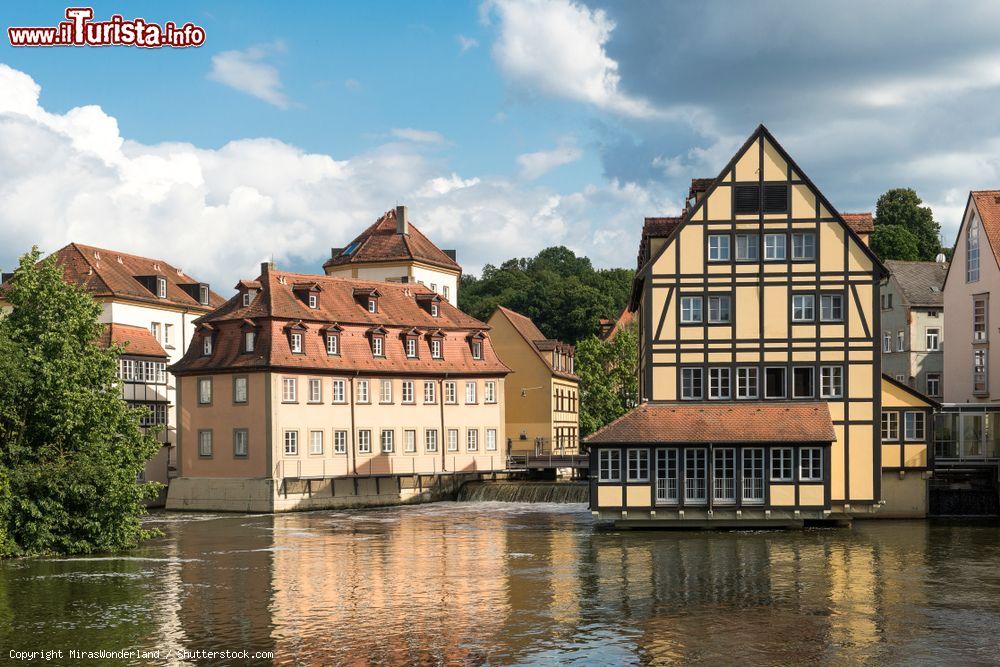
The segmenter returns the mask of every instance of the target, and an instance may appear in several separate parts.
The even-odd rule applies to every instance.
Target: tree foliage
[[[66,283],[53,257],[39,263],[40,254],[36,248],[22,258],[14,279],[4,295],[14,309],[0,320],[0,556],[46,553],[83,553],[118,550],[132,547],[151,533],[143,530],[139,519],[145,512],[144,500],[157,496],[158,485],[138,483],[137,476],[159,447],[153,435],[143,433],[138,423],[143,411],[128,406],[121,398],[117,375],[118,348],[104,349],[97,344],[101,330],[98,318],[101,308],[84,289]]]
[[[923,204],[922,200],[912,188],[894,188],[882,194],[877,201],[874,219],[875,229],[872,239],[872,248],[881,259],[908,259],[933,261],[941,250],[940,239],[940,225],[934,221],[931,209]],[[890,237],[888,232],[883,232],[880,244],[876,248],[875,237],[881,228],[897,227]],[[902,231],[908,232],[916,246],[916,257],[909,256],[910,240]]]
[[[581,437],[592,433],[625,413],[636,405],[638,394],[638,331],[634,323],[619,330],[612,339],[602,340],[593,335],[583,340],[577,345],[575,359],[575,371],[580,377],[580,423]]]
[[[609,269],[595,270],[588,258],[576,256],[571,250],[561,246],[546,248],[533,258],[510,259],[499,266],[487,265],[479,278],[469,275],[463,276],[459,292],[459,306],[464,312],[485,321],[500,304],[531,318],[547,337],[574,344],[595,333],[600,318],[617,318],[627,302],[634,271],[623,269]]]
[[[877,226],[871,236],[870,245],[877,256],[884,260],[888,259],[914,261],[921,258],[917,239],[907,228],[896,225],[887,225],[883,226]]]

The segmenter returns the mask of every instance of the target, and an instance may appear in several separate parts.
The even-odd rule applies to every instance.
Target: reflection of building
[[[944,262],[913,262],[890,260],[884,262],[891,275],[881,288],[880,307],[882,327],[881,345],[883,372],[929,396],[940,398],[943,390],[944,306],[942,287],[948,264]]]
[[[167,505],[175,508],[274,510],[358,503],[358,495],[399,495],[402,476],[421,488],[419,476],[504,470],[504,378],[510,370],[497,358],[485,324],[466,315],[438,295],[418,285],[364,281],[282,272],[264,263],[258,279],[239,281],[237,295],[213,313],[196,321],[198,329],[185,357],[171,369],[180,379],[180,478],[173,483]],[[335,478],[346,478],[343,484],[331,483]]]
[[[878,285],[886,270],[865,243],[871,216],[839,214],[762,125],[714,179],[693,183],[690,203],[680,218],[647,219],[630,306],[640,325],[640,407],[586,439],[591,446],[592,509],[604,518],[623,523],[715,522],[799,523],[805,519],[864,515],[878,510],[881,480],[879,439],[880,383]]]
[[[574,373],[574,347],[558,341],[547,339],[529,318],[504,307],[498,307],[488,322],[491,329],[491,339],[498,355],[513,372],[506,380],[505,422],[512,454],[536,453],[575,454],[579,452],[579,379]]]
[[[330,258],[324,265],[325,272],[332,276],[370,280],[420,284],[441,295],[453,305],[458,305],[458,283],[462,270],[456,259],[454,250],[441,250],[425,236],[408,220],[406,206],[398,206],[386,213],[344,248],[332,248]]]

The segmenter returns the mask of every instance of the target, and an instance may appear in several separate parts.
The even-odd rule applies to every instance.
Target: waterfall
[[[488,501],[538,503],[588,503],[589,486],[588,482],[545,482],[523,481],[489,481],[487,482],[468,482],[460,488],[456,500],[462,502],[484,502]]]

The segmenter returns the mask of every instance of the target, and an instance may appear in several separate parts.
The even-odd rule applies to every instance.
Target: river
[[[1000,662],[1000,525],[870,521],[848,528],[777,532],[623,532],[597,529],[582,505],[494,503],[447,503],[370,510],[273,515],[154,515],[149,522],[165,534],[128,555],[0,562],[0,637],[6,662],[9,649],[160,649],[161,658],[134,663],[178,664],[167,649],[272,651],[278,664],[550,664],[783,663],[983,664]],[[198,663],[245,664],[217,658]]]

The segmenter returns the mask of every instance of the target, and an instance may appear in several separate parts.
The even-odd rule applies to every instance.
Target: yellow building
[[[928,515],[928,488],[933,452],[931,444],[932,432],[932,418],[934,411],[940,404],[888,375],[882,374],[881,425],[882,506],[877,518],[922,518]]]
[[[587,438],[591,451],[591,508],[599,517],[625,524],[727,523],[798,524],[807,519],[844,518],[875,513],[881,496],[880,385],[878,286],[885,270],[852,223],[867,218],[840,214],[763,126],[758,128],[714,179],[698,179],[681,217],[647,219],[630,306],[640,326],[640,407]]]
[[[500,306],[487,322],[491,329],[490,337],[497,354],[512,371],[505,381],[506,430],[511,442],[510,453],[514,455],[538,454],[570,455],[579,453],[579,379],[574,372],[574,346],[546,338],[530,318]]]

